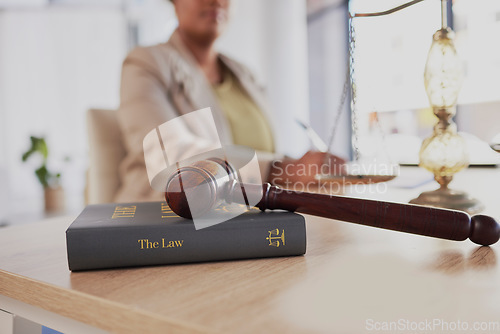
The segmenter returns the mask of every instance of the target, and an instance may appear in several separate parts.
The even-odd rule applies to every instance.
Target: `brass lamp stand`
[[[434,113],[438,117],[438,122],[435,126],[432,136],[424,140],[420,152],[420,166],[432,172],[440,186],[437,190],[422,193],[419,197],[410,201],[412,203],[461,210],[473,214],[482,210],[484,206],[478,201],[470,197],[464,192],[452,190],[448,188],[454,174],[467,167],[469,163],[465,141],[457,133],[456,126],[452,119],[456,112],[455,104],[462,84],[463,76],[463,66],[457,54],[453,41],[454,32],[448,27],[447,8],[448,0],[441,0],[441,28],[433,36],[433,42],[429,51],[424,74],[426,92]],[[382,12],[370,13],[356,13],[349,18],[384,16],[406,8],[421,2],[425,0],[412,0],[402,5]]]
[[[472,214],[482,210],[483,206],[479,201],[471,197],[464,192],[452,190],[448,188],[454,174],[467,167],[469,163],[465,140],[457,134],[456,125],[452,119],[456,112],[455,105],[462,82],[463,74],[463,68],[453,43],[453,33],[447,25],[446,0],[442,0],[442,28],[433,35],[433,42],[429,52],[424,74],[426,92],[434,113],[438,117],[438,122],[435,126],[432,136],[424,140],[420,152],[420,166],[432,172],[440,187],[433,191],[424,192],[414,199],[410,203],[455,209],[465,211]]]

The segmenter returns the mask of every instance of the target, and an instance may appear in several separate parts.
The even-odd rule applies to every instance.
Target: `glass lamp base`
[[[410,203],[414,204],[430,206],[465,211],[470,214],[475,214],[483,210],[484,208],[483,204],[476,199],[472,198],[466,193],[462,191],[451,190],[451,189],[442,187],[433,191],[422,192],[417,198],[411,200]]]

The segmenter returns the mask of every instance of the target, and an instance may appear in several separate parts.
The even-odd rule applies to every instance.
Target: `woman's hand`
[[[298,160],[290,159],[285,159],[282,161],[274,161],[271,167],[269,179],[269,182],[287,187],[300,183],[303,187],[319,183],[315,176],[318,174],[340,175],[345,174],[345,160],[339,157],[329,153],[314,151],[309,151]]]

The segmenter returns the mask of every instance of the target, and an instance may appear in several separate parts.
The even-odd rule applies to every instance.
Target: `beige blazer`
[[[183,44],[177,32],[174,32],[168,42],[150,47],[138,47],[131,51],[124,61],[122,71],[120,98],[121,98],[118,119],[127,153],[119,169],[121,185],[115,198],[117,202],[159,200],[163,199],[163,194],[152,189],[148,180],[144,158],[143,140],[147,133],[159,125],[176,117],[202,108],[211,107],[214,116],[218,134],[207,130],[206,121],[201,119],[192,120],[181,124],[175,133],[168,133],[169,140],[174,140],[178,149],[170,153],[177,162],[190,156],[189,147],[195,145],[198,149],[204,146],[208,150],[217,148],[219,141],[223,144],[232,144],[231,130],[208,81],[192,55]],[[267,116],[268,110],[263,92],[248,69],[239,63],[221,54],[220,59],[234,74],[248,94]],[[266,178],[273,155],[265,152],[257,152],[262,176]]]

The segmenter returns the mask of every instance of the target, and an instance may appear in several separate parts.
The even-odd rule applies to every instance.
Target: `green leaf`
[[[32,148],[29,149],[29,150],[22,155],[22,161],[24,162],[35,152],[37,152]]]
[[[29,157],[35,153],[38,153],[42,155],[44,164],[46,163],[48,156],[48,148],[44,138],[43,137],[39,137],[31,136],[30,138],[31,142],[31,146],[28,151],[23,154],[22,157],[22,161],[25,162]]]
[[[50,173],[47,169],[46,165],[48,158],[49,150],[44,137],[40,137],[30,136],[31,146],[27,152],[22,155],[22,161],[24,162],[32,156],[32,155],[37,153],[41,155],[43,159],[41,167],[34,171],[39,181],[44,188],[50,187],[52,183],[53,184],[58,184],[60,176],[60,173],[54,174]]]
[[[39,138],[31,136],[32,144],[32,145],[36,150],[37,151],[42,154],[43,159],[44,163],[45,163],[48,157],[48,148],[44,138],[42,137]]]
[[[50,174],[47,169],[45,165],[46,164],[43,165],[35,171],[35,173],[39,181],[42,185],[45,188],[49,186],[48,180],[50,176]]]

